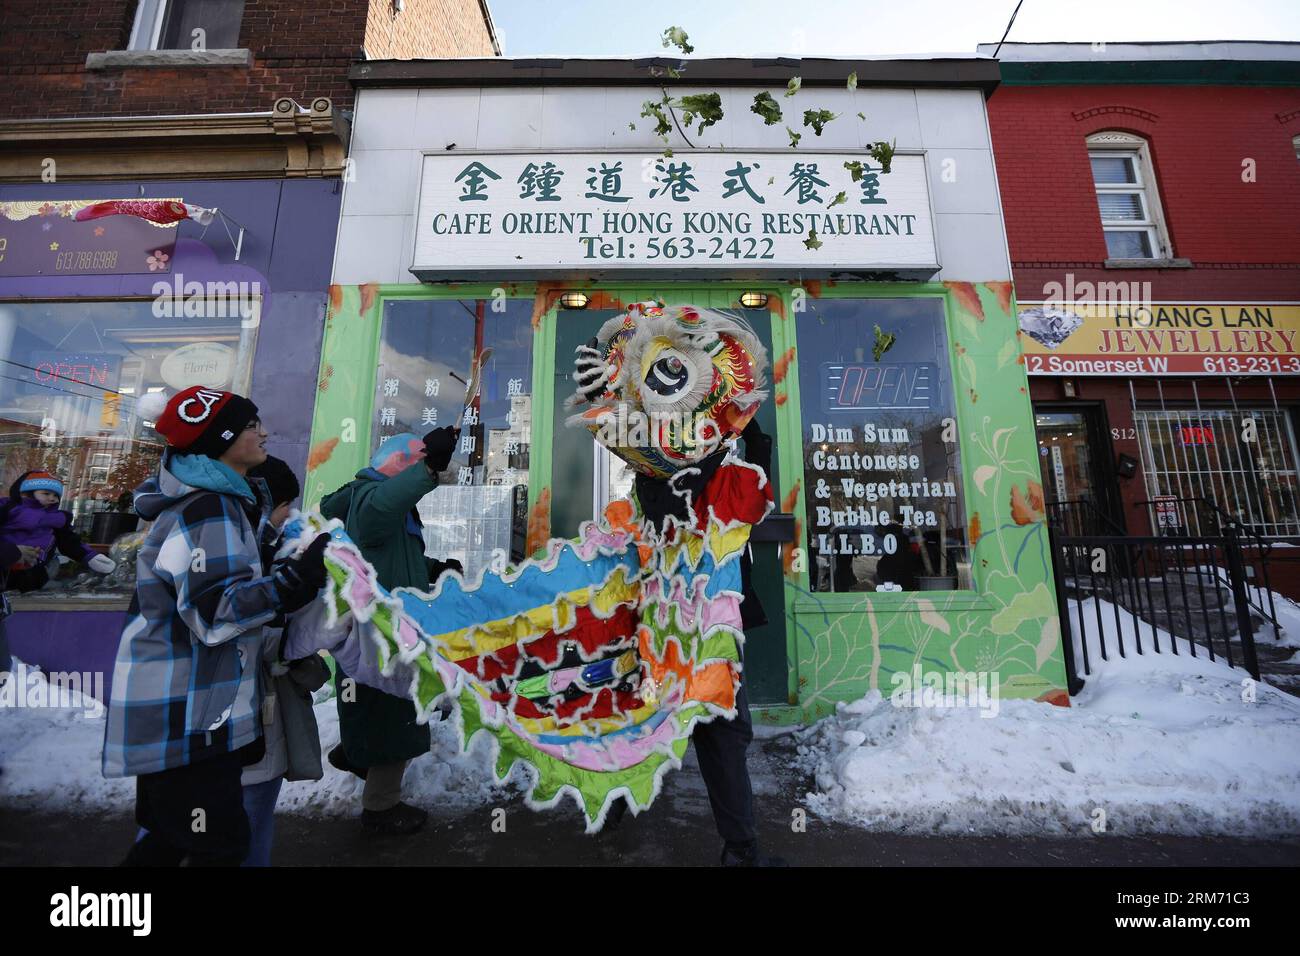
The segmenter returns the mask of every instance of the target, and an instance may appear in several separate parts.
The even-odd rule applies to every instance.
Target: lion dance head
[[[567,425],[587,427],[598,441],[640,473],[664,479],[714,453],[723,442],[740,435],[766,396],[767,353],[750,325],[740,316],[688,305],[672,306],[652,302],[632,304],[625,313],[606,322],[594,339],[576,351],[574,376],[578,391],[569,400],[570,407],[588,406],[568,418]]]

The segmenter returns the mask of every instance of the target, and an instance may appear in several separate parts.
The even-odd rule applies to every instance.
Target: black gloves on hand
[[[432,473],[440,473],[448,467],[455,445],[457,429],[448,426],[432,430],[424,436],[425,454],[425,463]]]
[[[329,533],[322,533],[316,537],[300,556],[284,561],[273,575],[273,581],[281,603],[281,610],[288,613],[301,609],[313,600],[325,583],[326,573],[323,561],[323,552],[330,539]]]
[[[598,337],[592,337],[586,345],[578,347],[575,352],[573,380],[577,383],[579,393],[585,401],[592,402],[605,391],[610,373],[599,345]]]
[[[463,575],[463,566],[457,559],[449,559],[445,561],[431,558],[426,558],[426,562],[428,567],[428,580],[430,585],[435,584],[441,575],[447,571],[452,570]]]
[[[771,474],[772,438],[762,431],[755,415],[740,434],[740,438],[745,442],[744,461],[759,466],[767,474]]]

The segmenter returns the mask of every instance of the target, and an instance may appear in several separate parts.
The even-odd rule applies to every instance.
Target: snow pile
[[[129,808],[134,806],[135,780],[106,780],[100,771],[106,709],[98,700],[72,689],[52,687],[40,670],[15,659],[0,714],[0,806],[30,806],[50,809],[75,806]],[[65,706],[49,706],[50,701]]]
[[[431,751],[410,762],[404,779],[403,800],[432,812],[467,810],[510,798],[509,785],[499,787],[493,783],[491,743],[487,734],[476,739],[468,752],[460,752],[456,729],[450,721],[440,721],[436,711],[430,725]],[[276,811],[326,815],[359,813],[364,782],[353,775],[337,770],[324,758],[339,741],[337,706],[332,696],[316,705],[315,710],[322,746],[323,780],[285,782]]]
[[[0,708],[0,805],[84,812],[112,809],[128,813],[134,808],[135,779],[105,779],[100,771],[105,719],[104,709],[97,701],[66,690],[57,702],[66,706],[17,706]],[[460,753],[455,727],[449,722],[431,722],[431,752],[410,762],[403,787],[403,799],[436,813],[468,809],[508,798],[510,783],[499,787],[492,782],[489,741],[486,736],[476,741],[468,753]],[[356,814],[360,813],[362,780],[337,770],[323,760],[325,777],[320,781],[285,782],[277,808],[281,811],[314,814]],[[324,755],[339,742],[337,706],[330,696],[315,705]],[[27,700],[51,701],[56,696],[31,689],[46,679],[37,668],[15,662],[15,673],[26,674]]]
[[[809,808],[826,817],[879,829],[933,832],[1088,835],[1103,821],[1107,832],[1259,835],[1300,832],[1300,701],[1221,662],[1181,654],[1169,654],[1171,635],[1159,634],[1163,654],[1150,653],[1150,631],[1143,625],[1144,655],[1137,656],[1127,635],[1128,657],[1102,661],[1092,632],[1089,636],[1093,674],[1070,708],[1035,702],[1002,700],[993,718],[974,708],[896,707],[876,691],[800,734],[799,766],[815,776],[817,791],[806,797]],[[1096,622],[1091,602],[1085,603],[1083,620]],[[1103,618],[1114,611],[1103,601]]]

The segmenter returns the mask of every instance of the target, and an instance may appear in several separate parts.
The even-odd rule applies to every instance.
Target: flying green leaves
[[[858,79],[855,71],[848,76],[847,83],[847,89],[850,91],[856,90],[858,83]]]
[[[784,96],[788,97],[793,96],[801,89],[801,77],[794,77],[788,82],[787,89]]]
[[[852,181],[856,183],[862,179],[865,171],[863,162],[857,161],[847,161],[843,163],[844,168],[850,172]]]
[[[688,42],[688,35],[684,29],[676,26],[671,26],[662,33],[662,45],[665,49],[670,46],[675,46],[684,54],[690,54],[694,52],[694,47]]]
[[[896,333],[883,333],[879,325],[874,325],[874,339],[872,349],[873,358],[877,362],[881,361],[882,356],[892,348],[896,340]]]
[[[811,229],[808,236],[803,243],[808,250],[815,250],[821,248],[823,244],[817,237],[815,229]]]
[[[662,101],[645,100],[642,105],[641,117],[656,119],[656,126],[653,132],[657,136],[666,141],[668,134],[671,133],[673,127],[666,110],[670,102],[665,91]]]
[[[804,126],[813,128],[815,135],[820,136],[825,125],[836,118],[837,115],[828,110],[822,109],[820,110],[805,110],[803,116]]]
[[[847,193],[840,190],[831,202],[827,204],[826,208],[830,209],[847,202]]]
[[[778,102],[765,90],[755,96],[751,111],[763,118],[765,125],[774,125],[782,120],[782,112]]]
[[[802,135],[792,130],[787,126],[786,131],[790,139],[790,148],[797,148]]]
[[[876,159],[881,164],[881,174],[887,174],[890,172],[892,160],[895,152],[896,140],[891,143],[882,141],[874,144],[869,152],[872,158]]]
[[[685,95],[672,103],[672,105],[683,110],[683,121],[688,127],[698,119],[700,123],[696,134],[702,134],[704,130],[724,118],[720,94],[716,92]]]

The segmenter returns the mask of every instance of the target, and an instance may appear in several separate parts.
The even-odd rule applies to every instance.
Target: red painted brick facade
[[[350,108],[354,94],[346,76],[349,65],[360,58],[363,45],[372,57],[399,58],[492,55],[491,39],[479,0],[405,0],[403,12],[394,14],[391,0],[245,0],[239,45],[253,52],[252,68],[192,66],[86,70],[87,54],[126,49],[135,15],[136,0],[5,0],[0,6],[0,118],[149,115],[267,111],[276,97],[288,95],[305,105],[315,96],[330,96],[337,108]]]
[[[1110,85],[1021,86],[1004,83],[989,100],[989,117],[1017,297],[1022,302],[1042,300],[1047,283],[1080,283],[1149,282],[1154,301],[1300,301],[1300,165],[1292,139],[1300,134],[1300,88],[1258,86]],[[1209,375],[1197,378],[1072,378],[1073,395],[1067,395],[1065,377],[1030,376],[1035,409],[1087,411],[1100,416],[1110,466],[1121,453],[1143,460],[1134,430],[1133,401],[1140,407],[1282,407],[1300,430],[1300,376],[1282,376],[1227,379]],[[1147,139],[1174,256],[1190,260],[1192,268],[1104,269],[1106,252],[1085,141],[1091,133],[1118,129]],[[1147,508],[1138,504],[1149,496],[1142,467],[1133,479],[1109,478],[1118,488],[1118,516],[1131,534],[1151,534]],[[1274,588],[1300,598],[1300,559],[1289,559],[1290,552],[1277,552],[1270,566]],[[1254,182],[1243,181],[1243,160],[1254,159]]]
[[[1156,300],[1260,299],[1300,299],[1300,165],[1291,139],[1300,134],[1300,89],[1238,86],[1078,86],[1042,87],[1002,85],[987,106],[1018,298],[1039,300],[1045,282],[1062,282],[1067,271],[1079,282],[1150,281]],[[1106,253],[1085,143],[1087,135],[1112,128],[1147,138],[1175,257],[1191,259],[1192,270],[1103,270]],[[1242,182],[1243,159],[1255,159],[1255,182]]]

